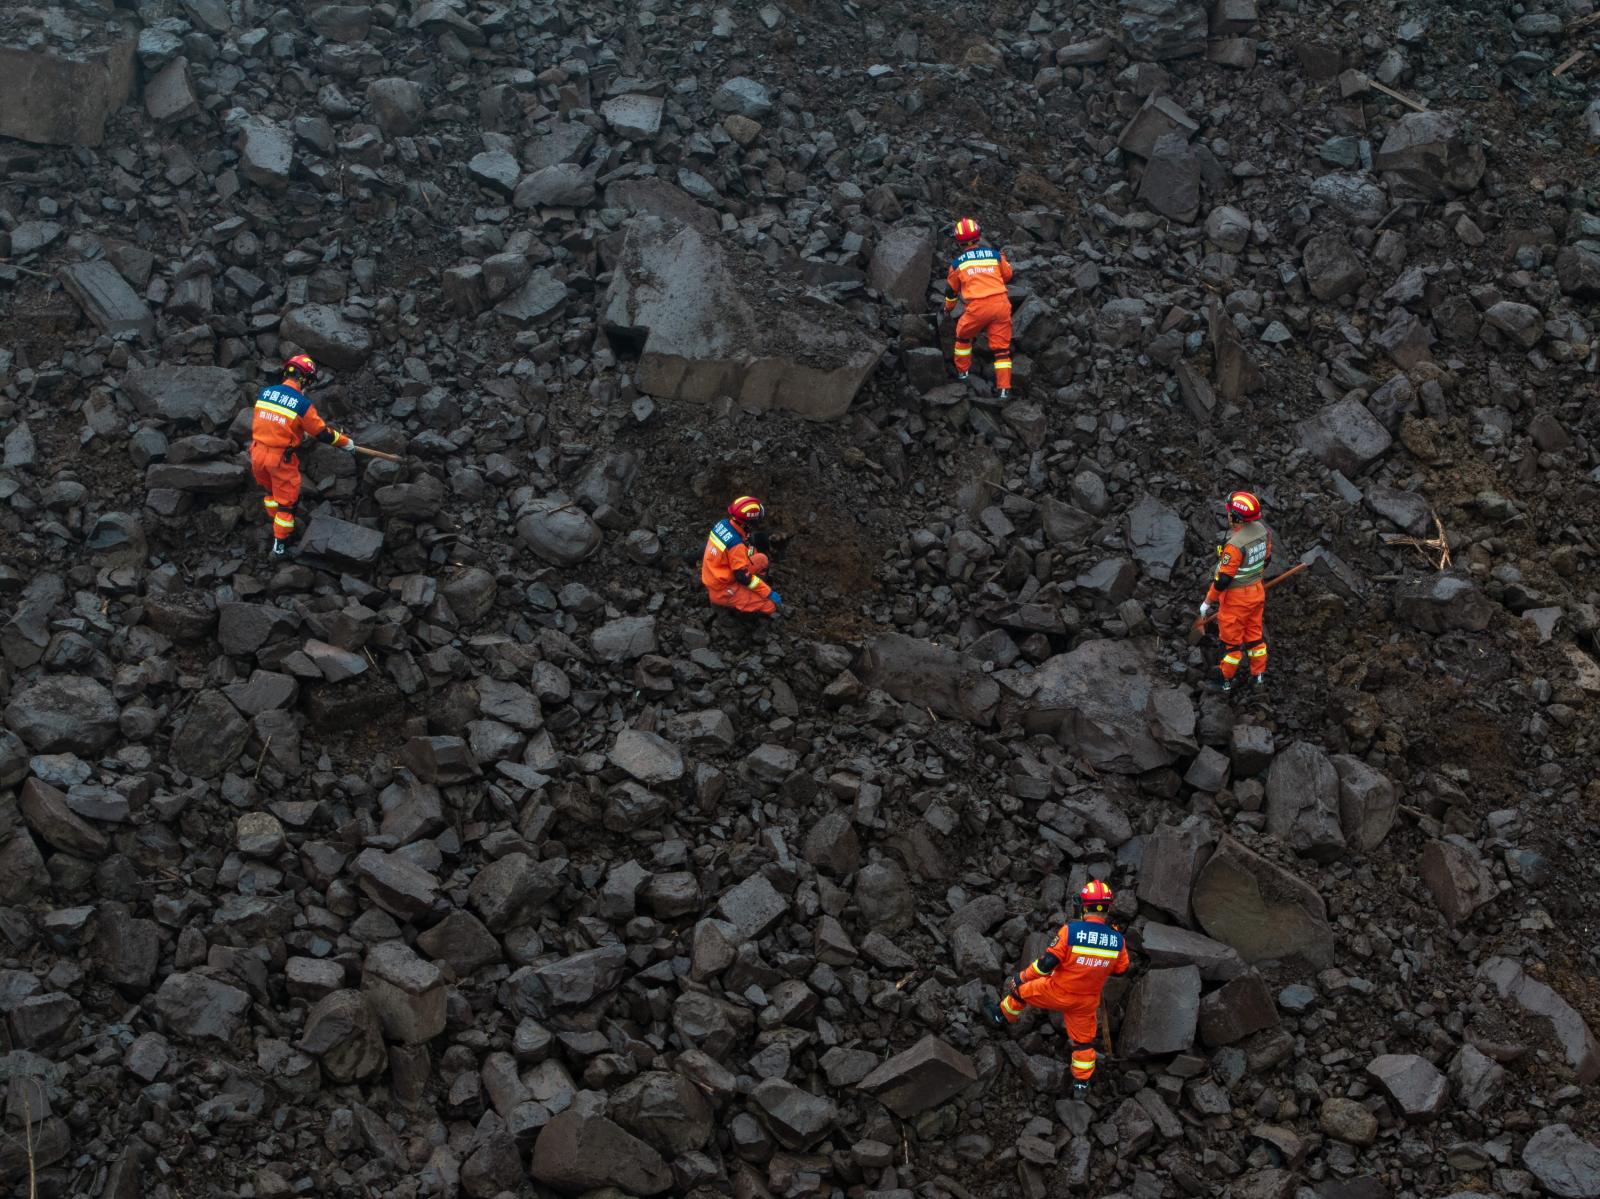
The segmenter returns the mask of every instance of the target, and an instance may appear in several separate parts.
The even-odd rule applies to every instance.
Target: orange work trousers
[[[974,300],[967,303],[956,326],[953,360],[956,371],[963,374],[970,370],[973,345],[978,335],[986,332],[988,346],[994,357],[995,386],[1004,390],[1011,387],[1012,361],[1011,353],[1012,311],[1008,296],[1000,294]]]
[[[732,580],[728,585],[720,588],[708,588],[708,598],[713,605],[730,608],[744,613],[767,614],[775,613],[777,605],[769,598],[770,587],[765,587],[759,592]],[[770,560],[766,554],[752,550],[749,554],[749,566],[751,571],[758,576],[768,568]]]
[[[1265,603],[1265,588],[1260,582],[1223,591],[1219,596],[1218,634],[1225,650],[1218,667],[1224,679],[1235,677],[1245,656],[1249,657],[1251,675],[1262,675],[1267,669],[1268,655],[1263,626]]]
[[[302,479],[297,455],[283,447],[252,443],[251,452],[252,472],[255,480],[267,491],[262,503],[272,522],[274,538],[280,541],[289,539],[295,530],[295,510],[301,490]]]
[[[1046,977],[1025,982],[1014,994],[1029,1006],[1060,1013],[1066,1033],[1071,1043],[1071,1073],[1075,1080],[1086,1081],[1092,1077],[1096,1066],[1095,1042],[1100,995],[1074,994],[1062,995],[1051,987],[1052,978]]]

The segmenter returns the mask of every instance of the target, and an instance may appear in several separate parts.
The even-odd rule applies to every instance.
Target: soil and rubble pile
[[[1600,1198],[1600,841],[1600,545],[1599,25],[1593,0],[1108,0],[681,3],[553,0],[25,0],[0,12],[0,991],[6,1193],[133,1199],[599,1195],[1338,1199],[1478,1195]],[[1038,1016],[997,1034],[978,1004],[1048,940],[1090,874],[1112,882],[1138,967],[1106,991],[1112,1041],[1088,1103],[1064,1098],[1066,1040]],[[1186,641],[1221,532],[1218,498],[1243,485],[1263,497],[1281,568],[1310,565],[1270,597],[1271,689],[1234,704],[1202,690],[1209,650]],[[246,464],[250,396],[292,350],[324,364],[323,416],[400,464],[311,450],[296,554],[275,566]],[[1015,263],[1016,391],[950,382],[937,309],[949,222],[973,214]],[[784,621],[753,626],[709,614],[694,569],[710,523],[741,492],[770,503]]]

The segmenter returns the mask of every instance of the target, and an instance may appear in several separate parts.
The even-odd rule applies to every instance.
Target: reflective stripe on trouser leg
[[[1022,1000],[1014,994],[1009,994],[1000,1001],[1000,1009],[1008,1022],[1015,1022],[1023,1012],[1026,1006]]]
[[[997,357],[994,361],[996,387],[1003,390],[1009,389],[1011,385],[1012,363],[1011,357]]]
[[[1242,647],[1232,647],[1224,654],[1219,663],[1219,669],[1223,678],[1230,679],[1234,677],[1242,661],[1243,655]]]
[[[1097,1054],[1092,1043],[1085,1045],[1073,1043],[1070,1062],[1072,1076],[1077,1080],[1088,1081],[1092,1076],[1096,1068]]]
[[[1249,649],[1251,675],[1260,675],[1266,672],[1268,661],[1268,647],[1264,641],[1256,644]]]
[[[295,526],[295,511],[293,505],[278,505],[279,510],[273,514],[273,532],[275,540],[286,540],[292,536]]]
[[[970,368],[972,353],[972,342],[955,341],[953,353],[953,360],[955,368],[958,372],[965,372]]]

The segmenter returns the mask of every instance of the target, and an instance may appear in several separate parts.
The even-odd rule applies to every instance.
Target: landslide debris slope
[[[78,0],[0,13],[0,922],[6,1092],[0,1186],[50,1196],[527,1195],[1242,1196],[1600,1195],[1595,693],[1599,243],[1594,5],[1136,1],[1056,4],[266,3],[261,0]],[[977,1002],[1041,946],[1089,874],[1111,880],[1139,965],[1106,992],[1113,1043],[1087,1105],[1063,1096],[1066,1041],[1036,1016],[1002,1036],[982,1025]],[[1271,690],[1231,704],[1200,691],[1211,658],[1185,639],[1220,533],[1217,497],[1240,485],[1263,495],[1283,565],[1312,563],[1270,601]],[[244,459],[250,393],[291,346],[325,363],[324,415],[404,464],[308,453],[299,554],[273,567]],[[1017,393],[948,384],[936,308],[949,221],[972,213],[1016,263]],[[741,490],[771,503],[784,622],[752,627],[708,615],[694,570],[707,527]],[[661,278],[642,244],[696,247],[691,274]]]

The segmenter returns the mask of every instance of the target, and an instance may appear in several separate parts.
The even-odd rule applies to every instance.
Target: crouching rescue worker
[[[1216,610],[1218,634],[1224,651],[1219,663],[1219,677],[1210,682],[1213,689],[1226,693],[1235,689],[1242,660],[1248,655],[1251,686],[1263,687],[1268,661],[1268,650],[1263,627],[1265,602],[1264,575],[1272,553],[1271,531],[1261,520],[1262,509],[1258,497],[1247,491],[1235,491],[1225,501],[1231,527],[1226,542],[1218,547],[1219,563],[1199,612],[1202,621]]]
[[[284,362],[282,383],[262,388],[255,400],[252,429],[251,463],[255,480],[267,491],[263,503],[273,525],[272,556],[283,556],[295,528],[295,512],[301,488],[300,447],[308,437],[353,452],[355,447],[353,440],[343,433],[326,425],[305,393],[317,376],[317,366],[309,356],[297,355]]]
[[[983,1007],[989,1022],[1000,1029],[1017,1021],[1027,1006],[1060,1013],[1070,1044],[1070,1066],[1075,1096],[1087,1094],[1096,1066],[1097,1015],[1103,987],[1111,975],[1124,973],[1130,964],[1122,932],[1107,922],[1114,895],[1110,886],[1093,879],[1078,893],[1079,918],[1061,926],[1053,944],[1036,960],[1011,978],[1009,991],[999,1003],[988,1000]]]
[[[769,566],[769,557],[759,546],[766,539],[757,529],[765,515],[763,505],[753,496],[740,496],[729,505],[726,516],[717,522],[709,535],[702,558],[701,577],[711,604],[747,613],[777,616],[783,598],[760,576]]]
[[[974,341],[980,333],[987,333],[987,342],[994,359],[995,383],[1000,400],[1009,398],[1012,372],[1011,342],[1012,334],[1012,311],[1006,288],[1014,270],[1001,251],[981,244],[981,231],[975,219],[961,218],[953,230],[959,251],[948,271],[944,314],[953,312],[959,300],[966,304],[955,328],[953,362],[957,379],[965,380],[969,376]]]

